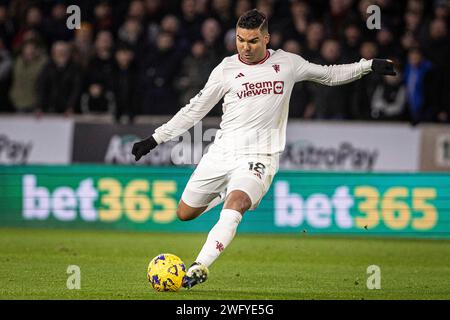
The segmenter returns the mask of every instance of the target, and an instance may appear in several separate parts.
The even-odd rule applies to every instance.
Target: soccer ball
[[[152,259],[148,266],[147,272],[147,276],[148,280],[153,288],[157,291],[176,291],[180,289],[182,285],[183,280],[186,274],[186,268],[183,262],[178,256],[171,254],[165,253],[167,254],[161,254]]]

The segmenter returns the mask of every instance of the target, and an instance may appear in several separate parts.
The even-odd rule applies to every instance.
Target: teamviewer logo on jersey
[[[247,82],[242,84],[242,88],[243,90],[237,93],[238,98],[240,99],[244,98],[257,96],[262,95],[279,94],[283,94],[284,86],[284,81],[264,81],[260,82],[253,83]]]
[[[284,82],[282,81],[274,81],[274,94],[283,94],[284,86]]]

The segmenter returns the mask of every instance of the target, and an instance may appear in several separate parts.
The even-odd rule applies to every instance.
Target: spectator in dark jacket
[[[10,102],[8,98],[8,93],[10,85],[11,79],[11,72],[13,64],[11,56],[8,50],[4,47],[4,43],[2,38],[0,36],[0,112],[11,111],[11,106]]]
[[[185,33],[188,39],[191,43],[195,41],[200,33],[202,23],[204,19],[196,10],[196,0],[183,0],[181,3],[181,15],[180,20],[181,28]]]
[[[39,92],[39,102],[38,109],[44,112],[62,113],[69,115],[74,112],[77,105],[81,88],[81,78],[80,67],[73,62],[71,58],[71,47],[68,42],[58,41],[53,44],[51,51],[51,58],[40,75],[38,84]]]
[[[423,46],[425,55],[428,57],[433,64],[441,68],[449,66],[450,52],[450,38],[448,34],[447,26],[446,22],[442,19],[436,19],[430,22],[429,31],[427,37],[424,41]]]
[[[85,83],[89,86],[93,84],[98,84],[104,87],[109,91],[112,87],[112,75],[114,63],[113,58],[113,37],[111,31],[102,31],[97,34],[95,41],[94,55],[90,61],[88,65],[86,78]]]
[[[373,119],[371,112],[371,101],[376,88],[381,81],[382,80],[380,76],[374,73],[370,73],[358,81],[349,85],[353,86],[351,102],[351,113],[350,118],[357,120],[368,120]],[[362,43],[360,50],[360,57],[368,60],[375,59],[378,55],[378,51],[376,43],[370,41],[366,41]]]
[[[214,68],[216,63],[215,57],[208,55],[204,42],[196,41],[192,47],[191,52],[183,62],[179,78],[177,80],[177,88],[180,92],[180,104],[183,105],[189,103],[190,99],[196,95],[204,86],[208,79],[209,75]]]
[[[66,25],[67,21],[66,11],[66,7],[62,1],[58,0],[55,4],[51,9],[51,15],[44,24],[46,34],[50,46],[57,41],[70,41],[73,36],[73,30],[69,29]]]
[[[14,33],[14,25],[12,21],[9,16],[8,12],[7,5],[0,2],[0,38],[3,39],[3,45],[8,49],[10,49],[11,45],[11,41],[13,37]]]
[[[306,33],[306,43],[305,47],[303,51],[303,57],[307,60],[316,63],[320,60],[320,50],[322,43],[324,39],[324,28],[322,24],[318,22],[313,22],[308,25]]]
[[[174,81],[179,69],[181,58],[179,53],[175,50],[173,37],[167,33],[160,33],[157,39],[157,47],[150,51],[147,56],[143,68],[141,68],[142,75],[143,105],[143,112],[147,114],[171,114],[179,110],[177,94],[174,88]]]
[[[316,83],[307,83],[310,90],[312,99],[312,103],[309,107],[314,109],[313,114],[313,118],[318,119],[333,119],[335,120],[348,118],[348,109],[350,102],[350,87],[348,84],[342,86],[330,87]],[[321,58],[319,63],[325,65],[340,64],[340,47],[339,42],[333,39],[328,39],[324,41],[321,50]],[[311,113],[311,111],[307,109],[306,113]]]
[[[117,122],[120,122],[122,115],[127,115],[130,123],[132,123],[137,112],[138,99],[137,92],[137,84],[138,79],[137,68],[135,62],[135,54],[133,50],[129,45],[122,44],[116,49],[115,56],[115,66],[113,74],[113,90],[115,102],[115,118]]]

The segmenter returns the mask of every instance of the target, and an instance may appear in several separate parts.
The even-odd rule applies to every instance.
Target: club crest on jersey
[[[256,96],[262,95],[275,94],[283,94],[284,88],[284,81],[264,81],[260,82],[253,83],[247,82],[242,84],[243,89],[240,92],[236,92],[239,99]]]
[[[276,73],[280,72],[280,65],[278,64],[273,64],[272,66],[274,70]]]

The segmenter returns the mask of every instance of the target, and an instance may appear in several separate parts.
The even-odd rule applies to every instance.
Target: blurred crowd
[[[257,8],[269,16],[270,49],[281,49],[301,55],[311,62],[327,65],[356,62],[362,58],[369,59],[377,57],[392,59],[396,64],[397,76],[380,78],[371,74],[356,82],[338,87],[328,87],[308,82],[297,83],[292,94],[290,116],[305,119],[343,119],[408,121],[414,124],[421,122],[450,122],[450,39],[449,35],[450,5],[448,0],[316,0],[312,1],[298,0],[190,0],[168,1],[158,0],[62,1],[0,0],[0,112],[34,113],[38,115],[49,113],[74,114],[112,114],[117,121],[132,122],[135,116],[142,114],[174,114],[190,100],[205,84],[212,69],[226,56],[235,54],[235,26],[238,16],[252,8]],[[70,4],[77,4],[81,9],[80,29],[70,30],[66,24],[68,16],[66,9]],[[367,7],[374,4],[381,8],[381,29],[367,29]],[[221,106],[216,106],[209,115],[221,115]]]

